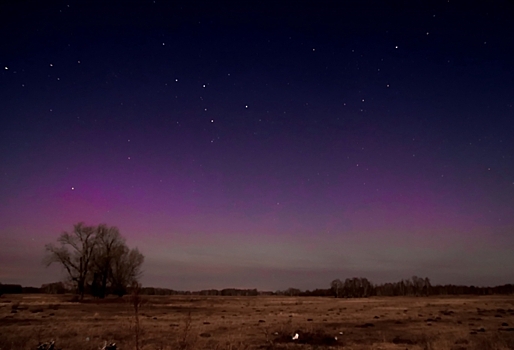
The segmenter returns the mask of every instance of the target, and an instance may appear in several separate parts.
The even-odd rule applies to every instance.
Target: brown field
[[[450,297],[376,297],[364,299],[345,299],[306,297],[271,297],[143,296],[144,301],[139,314],[141,326],[140,336],[142,349],[182,349],[327,349],[331,348],[358,349],[481,349],[514,349],[514,296]],[[119,349],[135,349],[134,310],[130,302],[130,297],[101,300],[86,300],[81,303],[71,302],[72,295],[5,295],[0,298],[0,349],[36,349],[38,343],[55,340],[57,349],[98,350],[106,341],[117,343]],[[299,332],[299,339],[292,341],[292,334]]]

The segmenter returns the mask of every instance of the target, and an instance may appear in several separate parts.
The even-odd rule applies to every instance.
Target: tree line
[[[343,282],[338,279],[332,281],[329,289],[322,292],[324,296],[330,296],[342,298],[348,298],[378,296],[420,296],[443,295],[482,295],[505,294],[514,294],[514,285],[510,284],[492,287],[481,287],[449,284],[445,285],[432,285],[429,277],[421,278],[416,275],[409,279],[403,279],[397,282],[380,284],[373,284],[365,278],[348,278]],[[313,295],[311,292],[304,295]]]
[[[110,293],[120,296],[124,295],[131,284],[136,283],[141,275],[141,267],[144,261],[144,257],[137,248],[129,249],[126,244],[125,239],[121,236],[117,227],[109,227],[103,223],[97,226],[87,226],[83,223],[79,223],[73,226],[73,232],[62,232],[57,240],[57,244],[50,243],[45,246],[46,252],[44,263],[47,267],[54,263],[60,264],[66,272],[69,282],[82,300],[86,292],[96,297],[103,298]],[[55,285],[53,287],[60,287]]]
[[[429,277],[423,278],[414,276],[410,279],[402,279],[401,281],[394,283],[387,283],[380,285],[374,285],[366,278],[347,278],[343,283],[340,279],[336,279],[331,282],[330,287],[331,294],[335,297],[353,298],[358,297],[381,296],[405,296],[409,295],[422,296],[426,296],[430,295],[431,287],[431,283]]]
[[[373,285],[370,281],[370,286],[365,288],[366,282],[355,281],[363,278],[351,278],[342,283],[342,288],[339,282],[331,283],[331,288],[310,290],[301,290],[297,288],[290,288],[279,291],[260,291],[256,289],[241,289],[229,288],[220,290],[214,289],[195,291],[180,291],[167,288],[143,287],[139,290],[141,295],[171,295],[216,296],[250,296],[265,295],[306,297],[310,296],[327,297],[352,298],[378,296],[416,296],[459,295],[507,295],[514,294],[514,284],[508,284],[492,287],[483,287],[447,284],[448,285],[427,285],[425,279],[425,287],[419,288],[421,284],[415,285],[411,279],[405,279],[398,282]],[[44,284],[40,288],[32,287],[25,287],[15,284],[0,284],[0,294],[36,293],[59,294],[70,293],[76,290],[68,283],[57,282]],[[340,286],[338,291],[334,286]]]
[[[415,276],[409,279],[403,279],[397,282],[391,282],[380,284],[374,284],[366,278],[359,277],[347,278],[343,281],[339,279],[332,280],[329,288],[323,289],[307,290],[303,291],[297,288],[290,288],[272,293],[274,295],[295,296],[299,297],[306,296],[333,297],[340,298],[362,298],[376,296],[422,296],[455,295],[507,295],[514,294],[514,284],[508,284],[491,287],[484,287],[448,284],[444,285],[432,285],[428,277],[422,278]]]

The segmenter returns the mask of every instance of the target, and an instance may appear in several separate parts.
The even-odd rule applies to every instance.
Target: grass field
[[[248,297],[145,296],[140,311],[140,348],[161,350],[166,349],[315,349],[333,348],[356,349],[478,349],[514,349],[514,296],[452,297],[407,297],[351,299],[304,297]],[[136,349],[135,313],[129,297],[100,300],[86,300],[80,303],[71,301],[72,295],[35,295],[5,295],[0,298],[0,349],[36,349],[39,342],[55,340],[57,349],[98,350],[106,341],[117,343],[119,349]],[[299,333],[298,340],[291,340],[294,333]]]

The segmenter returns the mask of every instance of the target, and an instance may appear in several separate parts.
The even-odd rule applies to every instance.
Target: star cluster
[[[237,3],[221,5],[200,1],[142,1],[100,5],[55,1],[43,4],[1,4],[1,32],[9,34],[0,46],[1,146],[0,193],[1,281],[36,285],[58,279],[58,271],[41,267],[44,245],[77,222],[118,226],[130,245],[137,245],[146,257],[144,284],[180,289],[239,287],[264,289],[326,287],[332,278],[364,276],[379,283],[415,275],[428,275],[436,283],[502,284],[512,282],[514,211],[514,107],[514,46],[507,36],[514,31],[513,5],[503,0],[474,5],[440,0],[423,3],[351,1]]]

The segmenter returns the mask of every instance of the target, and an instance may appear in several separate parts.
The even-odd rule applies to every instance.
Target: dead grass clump
[[[450,310],[442,310],[439,312],[443,315],[448,316],[452,316],[454,313],[454,311]]]
[[[79,336],[79,332],[75,329],[68,329],[62,336],[61,334],[61,338],[67,340],[72,340],[76,339]]]
[[[509,350],[513,349],[514,343],[514,339],[506,339],[502,338],[497,335],[491,335],[487,336],[483,336],[476,338],[473,342],[473,348],[471,349],[478,350]]]
[[[32,313],[39,313],[44,311],[45,310],[41,307],[37,306],[38,307],[33,307],[28,310]]]
[[[193,329],[191,313],[188,313],[187,317],[183,321],[183,326],[180,334],[178,340],[177,348],[180,350],[188,350],[193,349],[197,341],[197,337],[192,332]]]
[[[27,347],[27,343],[28,341],[22,338],[18,338],[14,339],[4,338],[4,337],[0,335],[0,349],[24,349]]]
[[[354,327],[361,328],[368,328],[376,326],[372,323],[363,323],[365,324],[357,325]]]
[[[392,343],[397,344],[407,344],[412,345],[417,343],[413,340],[406,338],[404,338],[400,336],[396,336],[392,339]]]
[[[455,340],[454,344],[457,345],[465,345],[469,344],[469,340],[468,340],[464,338],[460,338],[456,340]]]
[[[140,294],[141,289],[141,285],[135,281],[132,286],[131,304],[133,308],[134,314],[134,318],[133,329],[135,340],[135,346],[136,350],[140,350],[141,346],[141,339],[143,331],[141,324],[140,315],[140,310],[143,300]]]
[[[12,313],[16,313],[20,308],[20,302],[15,302],[11,304],[11,311]]]

